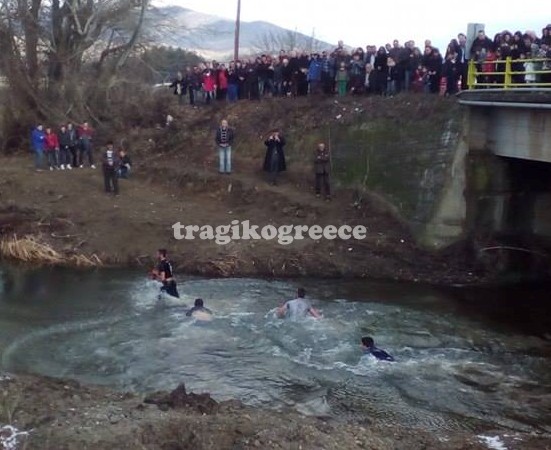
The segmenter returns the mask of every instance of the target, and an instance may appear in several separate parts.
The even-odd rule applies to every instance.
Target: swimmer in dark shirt
[[[361,346],[364,356],[371,355],[375,357],[376,359],[386,361],[393,362],[396,360],[392,356],[385,351],[376,347],[373,338],[368,336],[361,337]]]
[[[167,249],[158,249],[157,255],[159,262],[157,268],[152,271],[152,277],[162,283],[161,289],[161,293],[165,293],[169,295],[174,297],[179,298],[179,294],[177,288],[176,282],[174,278],[172,265],[167,257]]]

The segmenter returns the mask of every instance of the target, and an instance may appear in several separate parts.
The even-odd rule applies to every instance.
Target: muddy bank
[[[153,265],[156,249],[167,247],[177,272],[214,277],[240,276],[263,277],[359,277],[444,284],[474,284],[494,280],[496,265],[493,260],[479,261],[477,249],[461,242],[443,251],[429,251],[419,247],[401,208],[382,194],[368,189],[363,172],[355,170],[354,158],[340,161],[340,172],[351,170],[347,182],[335,179],[332,201],[326,202],[314,195],[311,150],[318,140],[327,140],[330,127],[345,127],[359,120],[367,126],[388,124],[380,138],[392,142],[392,129],[411,129],[420,120],[436,123],[434,133],[440,137],[442,127],[457,114],[457,105],[450,100],[401,96],[395,99],[364,98],[245,102],[194,109],[180,108],[167,93],[167,112],[176,118],[171,128],[137,126],[120,132],[99,129],[96,145],[99,149],[108,137],[128,148],[134,162],[131,180],[121,180],[119,197],[104,194],[101,171],[89,168],[35,173],[30,155],[22,150],[20,156],[0,157],[0,211],[1,255],[24,262],[68,265],[74,267],[118,266],[148,269]],[[204,240],[175,240],[172,227],[177,222],[187,225],[228,225],[234,219],[260,226],[304,225],[365,226],[368,234],[364,240],[305,240],[282,246],[275,241],[234,241],[226,245]],[[278,186],[270,186],[262,170],[265,131],[275,127],[283,128],[288,139],[287,152],[289,167]],[[230,176],[218,175],[213,133],[221,117],[228,117],[237,134],[233,163],[234,171]],[[396,175],[393,181],[407,191],[409,186]],[[420,148],[428,136],[416,136]],[[340,144],[347,144],[347,136],[337,138]],[[342,152],[354,153],[354,147]]]
[[[121,183],[121,196],[107,196],[101,189],[102,177],[98,170],[87,169],[34,173],[26,158],[3,158],[1,167],[0,226],[3,242],[1,249],[4,256],[26,262],[67,265],[76,267],[115,266],[150,268],[158,247],[167,247],[178,272],[208,276],[294,277],[298,276],[363,277],[440,283],[471,282],[484,278],[469,263],[465,249],[432,253],[418,247],[406,224],[387,202],[375,195],[367,195],[358,202],[353,191],[337,191],[332,202],[324,202],[303,186],[287,178],[280,186],[268,186],[260,173],[238,174],[223,178],[209,172],[171,169],[166,161]],[[261,227],[267,225],[365,225],[368,231],[366,239],[359,241],[326,240],[314,241],[309,239],[282,246],[275,241],[234,241],[226,245],[218,245],[213,241],[174,239],[172,227],[174,223],[205,225],[228,225],[233,219],[246,220]]]
[[[1,397],[0,426],[8,423],[20,432],[28,431],[28,435],[20,435],[18,448],[67,450],[78,449],[110,450],[115,448],[133,450],[140,448],[151,450],[202,449],[230,450],[259,448],[264,449],[421,449],[486,449],[483,436],[497,437],[507,448],[540,449],[551,443],[548,438],[522,434],[508,433],[504,430],[486,430],[477,434],[459,433],[438,435],[418,429],[397,427],[387,428],[372,424],[367,419],[363,423],[345,424],[325,418],[306,417],[290,411],[277,412],[247,407],[237,401],[217,402],[207,394],[187,393],[183,385],[171,392],[143,394],[115,392],[98,386],[84,386],[75,381],[25,375],[3,375],[0,379]],[[3,431],[6,439],[9,431]]]

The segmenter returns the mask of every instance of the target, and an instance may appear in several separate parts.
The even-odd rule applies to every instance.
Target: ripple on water
[[[476,429],[483,424],[500,424],[516,430],[543,429],[538,423],[550,423],[548,358],[522,355],[522,337],[505,335],[452,313],[435,312],[375,301],[353,302],[340,298],[334,301],[313,301],[324,313],[324,320],[281,321],[273,315],[277,305],[294,295],[294,287],[286,283],[254,280],[186,280],[179,283],[180,299],[157,299],[159,284],[153,281],[134,278],[125,285],[118,284],[112,301],[119,303],[116,309],[100,310],[89,320],[78,319],[51,324],[14,337],[2,355],[2,367],[9,370],[29,370],[55,376],[74,376],[84,381],[107,384],[128,389],[166,389],[185,381],[191,390],[211,392],[218,399],[237,397],[250,404],[282,408],[290,406],[306,414],[331,415],[340,419],[422,426],[431,430]],[[395,356],[398,362],[390,363],[364,359],[360,362],[359,339],[362,334],[372,334],[379,345]],[[215,313],[213,322],[201,325],[185,316],[186,306],[200,296]],[[533,348],[539,343],[532,340],[529,345]]]

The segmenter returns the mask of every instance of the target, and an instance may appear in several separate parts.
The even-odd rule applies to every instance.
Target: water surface
[[[282,321],[273,317],[273,308],[283,300],[293,297],[298,284],[286,281],[180,278],[181,300],[157,300],[158,286],[140,273],[116,270],[77,272],[60,269],[27,270],[11,267],[3,269],[0,287],[0,336],[1,370],[63,377],[135,391],[171,389],[183,381],[194,392],[208,391],[218,400],[238,398],[246,403],[277,409],[291,407],[306,414],[327,415],[344,420],[421,426],[433,430],[479,430],[498,425],[517,431],[551,432],[551,361],[548,296],[549,287],[465,290],[444,290],[400,283],[301,280],[314,304],[324,313],[324,320]],[[379,346],[394,355],[396,363],[360,359],[359,338],[366,333],[372,335]],[[186,308],[198,296],[216,313],[213,322],[202,325],[185,316]]]

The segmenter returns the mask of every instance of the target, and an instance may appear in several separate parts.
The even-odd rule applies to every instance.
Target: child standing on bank
[[[349,80],[349,76],[348,71],[344,62],[341,62],[339,68],[335,77],[335,79],[337,86],[338,95],[342,97],[346,95]]]

